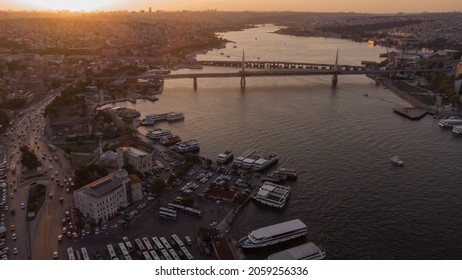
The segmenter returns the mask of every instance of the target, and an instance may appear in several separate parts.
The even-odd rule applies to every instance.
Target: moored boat
[[[297,219],[288,221],[264,227],[251,231],[248,235],[240,239],[239,242],[240,247],[245,248],[259,248],[277,244],[283,242],[287,241],[307,235],[307,227],[300,219]]]
[[[282,208],[285,206],[286,202],[289,197],[290,193],[290,187],[286,186],[278,185],[274,183],[270,182],[264,182],[262,186],[260,187],[258,191],[253,197],[255,200],[265,205],[277,208]]]
[[[159,129],[155,129],[150,131],[145,135],[149,138],[156,141],[159,140],[164,137],[171,137],[173,136],[171,132],[167,130],[165,130],[158,128]]]
[[[180,142],[181,140],[182,139],[178,136],[174,136],[172,137],[162,137],[159,141],[160,144],[166,146],[168,146],[176,144]]]
[[[283,179],[283,180],[288,179],[296,179],[297,177],[297,170],[292,168],[279,168],[271,173],[271,177]]]
[[[460,135],[462,134],[462,125],[457,125],[459,126],[454,126],[452,130],[453,133]]]
[[[232,151],[231,151],[228,150],[223,153],[220,153],[217,157],[217,163],[222,164],[226,164],[230,162],[233,158],[234,155],[233,155]]]
[[[324,250],[319,246],[312,242],[309,242],[304,244],[297,246],[275,253],[268,256],[267,260],[321,260],[326,258],[326,254]]]
[[[199,143],[197,140],[193,139],[181,143],[176,146],[175,150],[179,153],[187,153],[198,152],[200,149]]]

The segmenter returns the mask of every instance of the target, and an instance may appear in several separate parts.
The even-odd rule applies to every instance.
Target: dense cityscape
[[[297,166],[275,166],[282,155],[275,153],[262,154],[258,147],[251,147],[243,154],[234,153],[227,147],[213,159],[198,152],[208,148],[200,145],[201,139],[189,139],[156,125],[186,122],[190,116],[162,104],[165,84],[177,79],[193,80],[189,86],[195,90],[203,77],[219,81],[231,77],[241,80],[235,87],[250,88],[249,81],[261,77],[315,76],[322,75],[332,77],[331,86],[335,88],[342,83],[341,76],[362,75],[406,101],[408,106],[392,108],[395,112],[408,119],[435,118],[441,127],[450,127],[454,136],[462,134],[462,33],[462,13],[377,14],[343,13],[182,11],[170,12],[147,8],[147,10],[85,13],[64,11],[58,12],[0,11],[0,186],[1,192],[0,253],[3,260],[94,259],[156,259],[169,260],[216,259],[223,260],[246,259],[247,252],[256,248],[287,242],[292,245],[265,257],[269,259],[329,259],[329,250],[307,237],[307,226],[299,218],[260,228],[252,228],[250,234],[237,240],[230,233],[235,219],[249,203],[258,203],[267,208],[286,208],[292,183],[301,173]],[[278,62],[257,58],[235,57],[221,52],[226,46],[238,49],[223,33],[261,27],[267,25],[277,26],[278,36],[336,38],[386,48],[374,61],[363,60],[349,66],[333,60],[331,64],[288,61]],[[130,103],[151,102],[162,108],[160,112],[144,114],[130,107],[120,107],[121,101]],[[200,60],[197,56],[217,49],[220,60]],[[395,155],[388,160],[396,167],[404,166],[404,160]]]

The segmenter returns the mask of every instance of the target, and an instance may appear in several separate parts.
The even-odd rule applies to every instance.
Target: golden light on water
[[[82,11],[94,11],[100,9],[109,9],[115,4],[122,0],[38,0],[19,0],[23,3],[38,8],[36,9],[57,10]]]

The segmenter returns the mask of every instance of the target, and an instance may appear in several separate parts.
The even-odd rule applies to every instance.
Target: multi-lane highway
[[[10,169],[6,181],[8,185],[8,199],[6,204],[8,211],[2,210],[5,215],[5,225],[7,229],[5,245],[9,248],[8,259],[53,259],[53,251],[57,251],[58,242],[57,238],[62,232],[61,220],[65,212],[72,209],[72,193],[67,191],[64,181],[69,179],[72,173],[68,159],[62,151],[50,148],[44,128],[46,120],[43,116],[43,110],[60,91],[56,90],[45,99],[24,111],[19,118],[13,124],[13,129],[8,133],[9,141],[7,159]],[[48,194],[52,194],[51,198],[47,195],[45,202],[34,220],[30,222],[27,221],[27,200],[31,186],[36,183],[46,185]],[[22,145],[27,145],[34,151],[41,163],[41,170],[28,171],[20,165],[21,157],[19,149]],[[13,254],[14,247],[18,253]],[[16,240],[13,239],[13,232],[16,236]],[[16,228],[12,231],[12,225]],[[22,208],[21,203],[26,205]],[[29,178],[34,175],[38,177]],[[59,201],[62,196],[62,202]]]

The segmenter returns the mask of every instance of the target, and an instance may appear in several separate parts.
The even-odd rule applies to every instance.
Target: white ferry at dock
[[[260,228],[252,231],[246,236],[239,240],[239,246],[243,248],[260,248],[276,244],[298,238],[307,235],[307,226],[299,219],[293,220]]]
[[[456,134],[461,135],[462,133],[462,125],[456,125],[458,126],[453,126],[452,132]]]
[[[451,118],[445,119],[440,120],[439,122],[439,126],[443,128],[447,128],[455,126],[462,125],[462,119],[459,119],[452,117]]]
[[[304,244],[297,246],[269,255],[267,259],[270,260],[321,260],[326,258],[326,254],[324,250],[319,246],[312,242],[309,242]]]
[[[290,187],[286,186],[279,185],[271,182],[265,181],[258,191],[253,197],[257,202],[273,207],[278,208],[282,208],[285,206],[286,202],[289,197],[290,193]]]
[[[233,155],[232,151],[226,150],[228,151],[226,151],[222,153],[218,154],[217,159],[217,163],[221,164],[225,164],[229,163],[232,159],[234,155]]]
[[[258,171],[264,170],[273,164],[275,164],[278,160],[278,155],[273,153],[271,153],[266,156],[267,157],[262,157],[254,161],[252,165],[252,169]]]
[[[297,170],[292,168],[279,168],[279,169],[274,171],[271,173],[271,177],[272,177],[284,180],[287,179],[296,179],[297,177]]]

